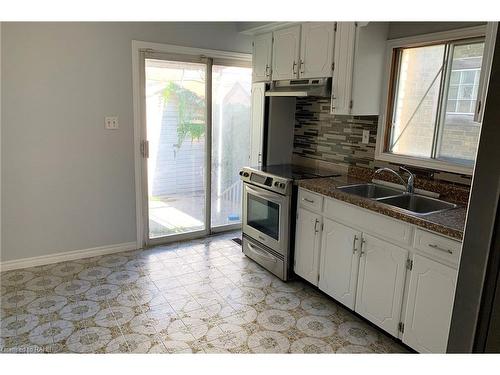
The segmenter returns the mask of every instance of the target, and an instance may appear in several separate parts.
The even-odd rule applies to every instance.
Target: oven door
[[[285,196],[245,183],[244,182],[243,193],[243,218],[242,229],[244,233],[257,241],[283,255],[287,257],[290,226],[290,210],[291,196]]]

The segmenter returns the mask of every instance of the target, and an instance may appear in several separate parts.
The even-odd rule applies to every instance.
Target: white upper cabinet
[[[333,72],[331,110],[331,114],[350,114],[351,106],[351,97],[354,57],[354,53],[356,32],[356,24],[353,22],[338,22],[335,37],[335,50],[334,57],[335,67]]]
[[[331,113],[345,115],[378,115],[380,111],[380,99],[383,81],[388,31],[388,23],[372,22],[368,23],[338,22],[335,37],[334,64],[332,87],[332,96]]]
[[[332,76],[332,70],[334,46],[335,28],[335,23],[331,22],[316,22],[312,23],[306,23],[302,24],[301,36],[299,70],[299,78],[317,78]]]
[[[265,83],[254,83],[252,86],[251,98],[252,102],[251,109],[251,127],[250,150],[250,159],[249,161],[251,166],[260,166],[262,162],[263,143],[265,107]]]
[[[354,310],[359,261],[359,249],[361,238],[361,232],[328,219],[324,219],[324,227],[322,236],[321,257],[321,263],[319,284],[319,288],[326,293],[349,308]]]
[[[450,267],[443,265],[438,262],[416,254],[413,260],[413,265],[410,278],[408,293],[408,300],[404,322],[403,342],[421,353],[446,353],[448,336],[453,306],[457,271]]]
[[[295,79],[302,78],[317,78],[330,77],[332,74],[334,54],[335,32],[335,22],[312,22],[295,25],[269,33],[256,36],[253,42],[253,82],[258,82]]]
[[[294,271],[295,273],[311,283],[317,286],[318,282],[319,263],[320,251],[320,232],[322,221],[322,216],[302,208],[298,208],[296,227]]]
[[[370,321],[396,337],[400,321],[406,271],[406,262],[408,258],[408,251],[402,248],[363,233],[363,241],[361,249],[358,285],[356,299],[355,311]]]
[[[272,68],[272,80],[282,80],[298,78],[300,45],[300,25],[296,25],[288,28],[276,31],[273,34],[274,40],[273,45]]]
[[[272,56],[272,33],[265,33],[267,34],[257,35],[254,39],[253,44],[252,67],[253,82],[262,82],[271,80],[271,72],[272,64],[271,66]]]

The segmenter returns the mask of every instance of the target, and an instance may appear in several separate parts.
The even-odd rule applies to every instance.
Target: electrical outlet
[[[105,117],[105,129],[114,130],[119,129],[119,125],[118,118],[117,116],[109,116]]]
[[[367,144],[369,143],[370,131],[368,130],[363,130],[362,137],[362,142],[363,144]]]

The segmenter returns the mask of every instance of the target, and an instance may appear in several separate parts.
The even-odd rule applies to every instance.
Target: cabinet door
[[[322,216],[302,208],[297,209],[296,233],[294,259],[294,272],[317,287],[318,284],[319,265],[320,243],[320,231]]]
[[[356,33],[356,24],[353,22],[337,22],[337,30],[335,34],[335,40],[334,61],[335,65],[333,73],[332,88],[331,114],[350,114],[351,109],[353,70]]]
[[[355,311],[392,335],[397,336],[401,312],[408,252],[404,249],[363,233],[363,238],[361,248],[359,275]]]
[[[271,77],[271,68],[272,46],[272,33],[265,33],[267,34],[258,35],[254,38],[253,45],[252,63],[252,67],[253,81],[256,82],[266,81],[270,81]]]
[[[415,254],[411,273],[408,294],[408,300],[404,323],[403,342],[420,352],[435,353],[445,353],[446,349],[454,299],[457,270],[421,256]]]
[[[282,80],[298,78],[298,74],[300,35],[300,25],[299,25],[276,31],[273,35],[274,39],[273,46],[272,69],[272,80]]]
[[[314,78],[327,77],[332,75],[332,69],[334,45],[334,33],[335,24],[331,22],[318,22],[314,23],[306,23],[302,24],[301,39],[301,49],[299,67],[299,72],[300,78]]]
[[[359,259],[359,247],[361,239],[361,233],[351,228],[328,219],[324,219],[324,226],[322,236],[320,272],[319,288],[326,293],[349,308],[354,309],[358,273]]]
[[[262,163],[263,137],[265,118],[264,120],[265,112],[265,83],[255,83],[252,86],[251,125],[250,154],[250,165],[255,166],[260,166]]]

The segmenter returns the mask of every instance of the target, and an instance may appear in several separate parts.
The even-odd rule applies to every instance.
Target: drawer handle
[[[441,247],[435,244],[428,244],[428,246],[434,249],[449,253],[449,254],[453,254],[453,251],[452,251],[448,249],[441,248]]]
[[[303,200],[309,203],[313,204],[315,201],[307,198],[303,198]]]

